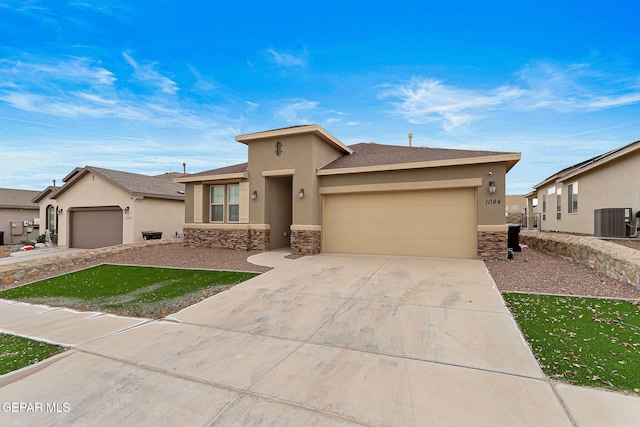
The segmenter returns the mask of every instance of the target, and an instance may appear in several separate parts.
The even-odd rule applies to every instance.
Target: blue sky
[[[233,139],[236,135],[299,124],[318,123],[346,144],[370,141],[387,144],[407,144],[407,133],[414,133],[414,146],[522,152],[522,161],[508,173],[508,193],[523,193],[557,170],[640,138],[640,1],[575,1],[345,1],[129,1],[22,1],[0,0],[0,187],[41,190],[76,167],[89,165],[147,174],[182,170],[183,161],[191,173],[246,161],[246,147]]]

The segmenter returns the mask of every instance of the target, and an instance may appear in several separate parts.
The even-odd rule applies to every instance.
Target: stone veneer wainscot
[[[488,260],[503,260],[507,259],[508,231],[501,231],[479,230],[477,233],[477,255],[479,259]]]
[[[220,248],[240,250],[260,250],[265,251],[269,250],[269,229],[263,228],[222,228],[200,227],[196,225],[184,226],[183,233],[184,246]]]

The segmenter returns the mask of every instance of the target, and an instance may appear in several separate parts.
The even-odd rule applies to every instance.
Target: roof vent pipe
[[[409,142],[409,147],[412,147],[412,142],[413,134],[411,133],[408,134]]]
[[[183,175],[186,175],[186,163],[184,162],[182,163],[183,167]]]
[[[57,186],[56,185],[56,181],[57,180],[53,179],[53,187]]]

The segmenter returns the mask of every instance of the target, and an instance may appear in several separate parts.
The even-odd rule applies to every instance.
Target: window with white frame
[[[557,197],[556,214],[556,218],[558,221],[561,220],[561,215],[562,197],[562,193],[561,188],[558,188],[557,191]]]
[[[239,184],[231,184],[229,185],[214,185],[210,187],[210,222],[239,222],[240,208],[240,195]]]
[[[228,222],[239,222],[239,184],[233,184],[227,186],[227,192],[228,214]]]
[[[224,222],[224,217],[225,185],[215,185],[210,187],[210,191],[211,195],[210,200],[211,207],[210,208],[210,222]]]
[[[542,220],[546,220],[547,201],[547,195],[545,194],[543,194],[542,201]]]
[[[578,183],[576,182],[568,185],[568,213],[578,213]]]

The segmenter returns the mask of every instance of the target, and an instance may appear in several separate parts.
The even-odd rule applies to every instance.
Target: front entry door
[[[292,188],[292,176],[286,176],[282,177],[267,177],[267,190],[269,222],[270,226],[270,248],[273,249],[290,246],[290,229],[292,222],[292,199],[293,195]]]

